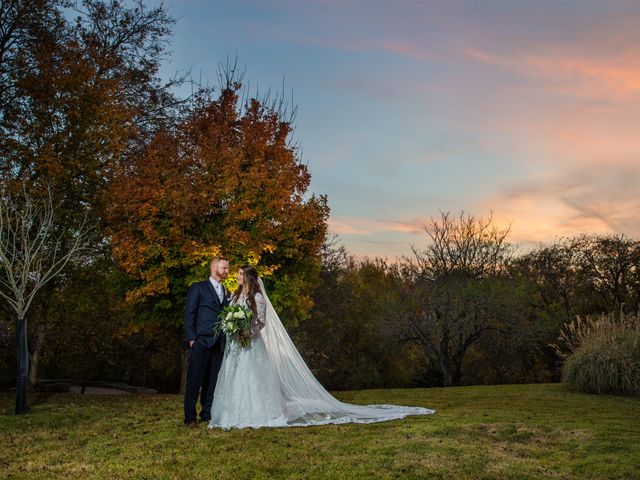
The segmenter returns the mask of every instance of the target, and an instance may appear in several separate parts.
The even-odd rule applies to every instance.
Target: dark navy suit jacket
[[[215,344],[219,337],[222,337],[222,349],[224,346],[224,335],[214,335],[212,331],[215,325],[219,320],[219,315],[223,308],[229,305],[229,293],[223,285],[224,298],[221,302],[210,280],[206,280],[192,284],[188,291],[186,300],[184,320],[185,337],[188,343],[193,340],[201,342],[207,347],[211,347]]]

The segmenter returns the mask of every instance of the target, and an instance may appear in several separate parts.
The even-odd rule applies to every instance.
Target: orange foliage
[[[325,196],[304,198],[310,181],[308,169],[298,161],[295,149],[288,144],[292,126],[277,112],[254,99],[243,105],[238,104],[238,87],[225,88],[217,99],[195,108],[189,118],[173,131],[166,129],[159,132],[144,151],[127,162],[120,164],[108,193],[110,203],[107,210],[114,255],[136,286],[128,293],[128,299],[136,302],[164,298],[177,308],[183,288],[206,273],[208,261],[213,255],[222,254],[235,263],[254,263],[265,276],[277,271],[287,276],[310,275],[317,266],[318,254],[325,237],[328,211]],[[301,298],[301,305],[308,309],[308,298]]]

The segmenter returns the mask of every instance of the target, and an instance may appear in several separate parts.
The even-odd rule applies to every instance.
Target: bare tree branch
[[[9,304],[20,319],[24,317],[30,306],[33,299],[42,286],[61,273],[67,264],[84,249],[87,241],[93,233],[93,228],[88,226],[86,218],[75,232],[59,231],[56,227],[56,211],[49,187],[45,197],[39,204],[24,184],[20,195],[11,194],[6,189],[0,193],[0,262],[2,270],[0,276],[0,294]]]
[[[487,219],[479,218],[461,211],[457,218],[452,218],[449,212],[440,212],[440,219],[432,219],[423,226],[429,244],[422,250],[412,246],[413,258],[403,257],[402,266],[411,287],[408,298],[413,304],[413,315],[405,320],[410,336],[420,344],[427,355],[440,365],[445,385],[458,384],[460,368],[466,350],[490,328],[495,315],[496,303],[495,280],[504,271],[512,258],[513,247],[505,241],[511,226],[500,232],[493,224],[492,212]]]

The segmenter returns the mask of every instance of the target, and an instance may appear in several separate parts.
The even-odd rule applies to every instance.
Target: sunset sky
[[[333,1],[245,1],[175,0],[164,3],[178,20],[171,45],[172,55],[162,74],[168,77],[178,69],[191,68],[195,76],[215,81],[218,63],[230,55],[246,65],[246,79],[261,91],[284,88],[298,107],[295,134],[312,175],[312,192],[327,193],[331,209],[330,228],[354,254],[395,257],[427,243],[421,224],[443,210],[457,214],[461,209],[486,218],[491,211],[499,228],[511,224],[510,240],[527,248],[580,232],[640,234],[640,1],[551,0]]]

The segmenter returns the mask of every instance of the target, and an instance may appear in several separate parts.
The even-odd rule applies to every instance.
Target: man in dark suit
[[[211,262],[210,266],[211,276],[205,281],[194,283],[190,288],[187,294],[184,321],[185,337],[189,347],[189,357],[184,402],[184,424],[191,427],[197,426],[196,406],[199,390],[202,409],[200,413],[200,422],[209,422],[211,415],[211,409],[215,387],[223,356],[225,341],[224,334],[214,335],[212,331],[215,325],[219,320],[219,315],[223,308],[229,305],[229,294],[222,282],[229,274],[229,262],[221,257],[215,257]]]

